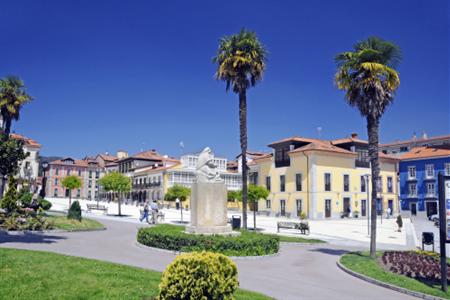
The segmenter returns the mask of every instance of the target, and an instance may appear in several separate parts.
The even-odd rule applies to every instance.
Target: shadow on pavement
[[[0,232],[0,243],[31,243],[29,244],[36,243],[49,244],[54,243],[60,240],[66,239],[66,237],[52,235],[44,233],[34,233],[28,232],[11,234],[7,232]]]
[[[315,249],[312,249],[308,251],[315,252],[319,252],[330,255],[340,256],[344,254],[350,252],[347,250],[334,249],[324,248],[319,248]]]

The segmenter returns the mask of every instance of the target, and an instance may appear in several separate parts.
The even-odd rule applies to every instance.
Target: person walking
[[[148,218],[149,216],[149,207],[148,202],[145,202],[142,217],[141,215],[140,222],[141,222],[145,219],[148,224],[149,222]]]
[[[150,206],[151,211],[152,215],[152,223],[154,224],[158,223],[157,222],[158,206],[156,200],[153,200],[153,201]]]

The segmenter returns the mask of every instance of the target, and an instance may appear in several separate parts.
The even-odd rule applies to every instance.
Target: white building
[[[40,144],[34,140],[18,134],[13,133],[9,136],[14,139],[20,140],[24,142],[24,151],[29,154],[26,159],[21,162],[18,177],[30,181],[34,181],[38,178],[39,164],[39,152],[41,148]]]

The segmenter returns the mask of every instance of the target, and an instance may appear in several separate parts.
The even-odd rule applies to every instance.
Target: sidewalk
[[[369,246],[370,239],[367,228],[367,219],[361,218],[357,219],[308,220],[311,230],[311,234],[306,237],[321,239],[333,244],[346,246],[367,247]],[[404,226],[402,232],[398,232],[394,217],[390,219],[377,220],[377,244],[380,249],[411,249],[415,247],[417,239],[415,235],[414,225],[406,217],[404,220]],[[139,223],[140,207],[122,204],[121,209],[123,216],[119,218],[115,216],[118,212],[118,204],[115,202],[98,202],[107,207],[108,211],[106,215],[99,211],[86,212],[85,215],[103,219],[111,219],[134,223]],[[263,216],[256,216],[257,228],[266,233],[277,233],[277,221],[295,221],[296,219],[279,218]],[[162,209],[165,215],[165,219],[164,223],[170,223],[179,222],[181,218],[180,210],[172,209]],[[68,198],[46,198],[53,203],[52,210],[59,211],[66,211],[68,208]],[[300,236],[297,230],[281,230],[280,234],[288,236]],[[82,210],[86,211],[86,204],[96,204],[96,201],[79,200]],[[253,213],[249,211],[248,218],[248,227],[253,229]],[[190,222],[190,211],[183,210],[183,221]],[[235,211],[229,211],[227,216],[231,218],[234,215],[241,215],[241,212]]]

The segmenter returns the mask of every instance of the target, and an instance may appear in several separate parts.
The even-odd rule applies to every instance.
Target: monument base
[[[226,225],[224,226],[215,226],[207,227],[201,226],[203,227],[193,226],[186,226],[186,233],[194,234],[213,235],[217,234],[220,235],[238,235],[241,233],[232,231],[232,229],[230,225]]]

